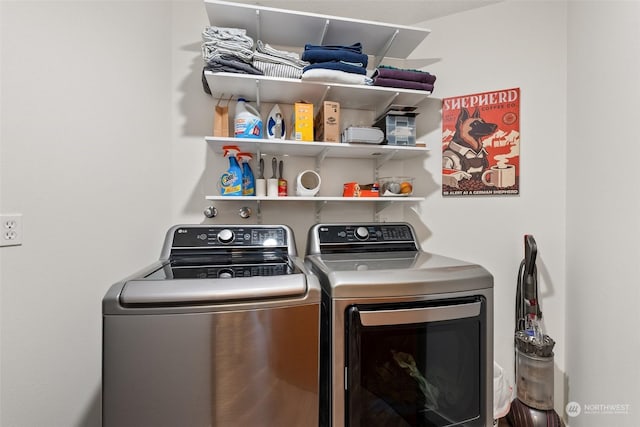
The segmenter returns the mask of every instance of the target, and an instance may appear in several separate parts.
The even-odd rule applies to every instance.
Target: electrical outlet
[[[15,246],[22,245],[22,239],[23,235],[22,228],[22,214],[8,214],[6,215],[0,215],[0,246]]]

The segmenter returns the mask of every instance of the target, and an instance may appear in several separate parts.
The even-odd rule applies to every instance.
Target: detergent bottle
[[[238,147],[233,145],[227,145],[222,147],[224,151],[224,156],[229,158],[229,167],[220,177],[220,191],[222,196],[241,196],[243,192],[242,189],[242,170],[236,157],[240,151]]]
[[[262,130],[263,124],[259,113],[255,108],[248,104],[244,98],[239,98],[236,107],[234,123],[234,136],[237,138],[262,138]]]
[[[236,156],[240,159],[242,167],[242,194],[245,196],[255,196],[255,178],[251,168],[249,162],[253,157],[251,153],[241,152]]]

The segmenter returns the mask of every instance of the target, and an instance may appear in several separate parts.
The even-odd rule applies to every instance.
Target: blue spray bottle
[[[253,157],[251,153],[242,152],[237,154],[237,157],[241,160],[242,176],[242,187],[244,196],[255,196],[255,178],[251,168],[249,162]]]
[[[234,145],[228,145],[222,147],[224,151],[224,156],[229,158],[229,167],[220,177],[220,191],[222,196],[242,196],[243,191],[242,188],[242,170],[236,157],[240,151],[238,147]]]

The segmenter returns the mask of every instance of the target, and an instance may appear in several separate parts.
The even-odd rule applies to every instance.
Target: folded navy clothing
[[[301,58],[303,60],[312,63],[317,63],[333,61],[340,61],[360,63],[366,68],[368,64],[368,56],[364,54],[353,52],[349,50],[331,49],[323,50],[325,49],[313,49],[311,50],[306,50],[302,53]]]
[[[304,49],[305,51],[310,50],[335,50],[350,51],[356,53],[362,53],[362,44],[358,42],[351,45],[320,45],[306,44]]]
[[[366,75],[366,68],[349,64],[343,62],[335,61],[330,61],[326,62],[314,63],[304,67],[303,72],[312,69],[329,69],[342,71],[355,74]]]
[[[434,88],[434,85],[429,83],[425,83],[407,80],[393,79],[380,77],[376,77],[373,81],[373,86],[379,86],[400,88],[409,89],[422,90],[432,92]]]
[[[416,70],[399,69],[391,67],[379,66],[374,72],[372,76],[374,78],[378,77],[385,78],[414,81],[424,83],[435,84],[436,76],[427,72]]]

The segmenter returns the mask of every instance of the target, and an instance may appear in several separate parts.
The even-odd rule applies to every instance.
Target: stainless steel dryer
[[[478,265],[421,251],[413,227],[405,223],[367,223],[363,224],[317,224],[309,230],[306,262],[320,280],[322,289],[321,364],[321,425],[339,427],[491,426],[493,393],[493,278],[485,269]]]
[[[297,257],[293,233],[287,226],[179,225],[168,231],[159,261],[111,287],[103,299],[103,427],[215,426],[220,427],[255,426],[275,427],[290,426],[305,427],[318,425],[318,399],[320,288],[316,277],[309,277],[302,259]]]

